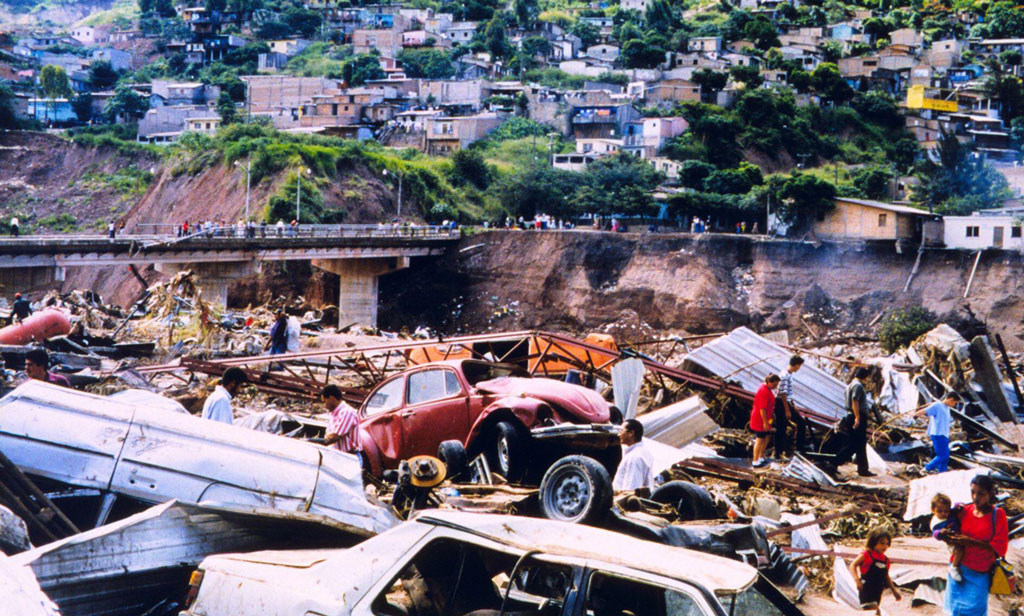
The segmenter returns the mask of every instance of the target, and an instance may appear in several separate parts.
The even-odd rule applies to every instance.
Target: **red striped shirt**
[[[333,444],[340,451],[351,453],[361,450],[359,435],[359,424],[357,412],[348,404],[342,402],[332,411],[327,430],[328,434],[337,434],[341,438]]]

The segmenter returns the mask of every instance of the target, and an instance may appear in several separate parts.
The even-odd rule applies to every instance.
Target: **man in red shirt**
[[[753,467],[758,468],[766,466],[769,462],[765,455],[767,448],[768,440],[771,435],[774,408],[775,404],[775,391],[781,379],[778,375],[772,373],[766,376],[765,381],[758,389],[755,395],[750,420],[750,429],[755,435],[755,441],[753,449]]]
[[[332,413],[328,423],[327,432],[324,444],[329,446],[333,445],[340,451],[361,456],[361,449],[359,434],[359,422],[356,410],[342,400],[342,394],[340,388],[335,385],[328,385],[322,390],[321,395],[326,409]]]

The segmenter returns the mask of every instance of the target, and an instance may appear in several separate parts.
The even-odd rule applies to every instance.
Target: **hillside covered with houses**
[[[0,126],[48,130],[88,143],[100,140],[161,149],[169,156],[218,150],[232,161],[287,149],[293,156],[275,167],[298,175],[318,173],[315,148],[343,148],[349,139],[361,142],[360,155],[396,158],[391,177],[398,190],[407,174],[407,215],[499,224],[543,215],[552,220],[632,219],[635,224],[732,229],[834,235],[833,219],[860,202],[899,208],[871,219],[873,226],[895,225],[903,208],[933,215],[968,216],[981,212],[1006,218],[1005,242],[1018,238],[1024,171],[1019,165],[1024,137],[1024,13],[1010,1],[851,2],[790,0],[574,2],[570,0],[418,0],[411,4],[361,4],[347,1],[209,0],[202,4],[174,4],[168,0],[141,0],[124,10],[50,28],[0,27]],[[923,221],[908,240],[922,237]]]

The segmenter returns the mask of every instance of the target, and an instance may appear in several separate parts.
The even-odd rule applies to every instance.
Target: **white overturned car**
[[[632,538],[621,534],[586,526],[539,519],[446,511],[429,511],[391,530],[349,549],[228,554],[206,557],[192,577],[192,603],[181,616],[525,616],[801,616],[801,612],[750,566],[724,558]]]
[[[360,466],[356,457],[312,444],[174,412],[136,400],[126,402],[30,380],[0,399],[0,450],[25,473],[33,476],[70,516],[86,523],[79,527],[98,525],[157,503],[173,500],[228,506],[306,511],[323,515],[363,530],[382,532],[397,522],[387,510],[370,503],[363,490]],[[78,505],[77,510],[63,506],[62,500]]]

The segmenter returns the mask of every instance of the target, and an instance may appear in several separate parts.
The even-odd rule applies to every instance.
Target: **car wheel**
[[[704,488],[689,482],[676,480],[668,482],[654,490],[650,499],[659,503],[672,505],[676,510],[679,520],[683,521],[717,519],[718,515],[714,500]]]
[[[487,457],[491,469],[511,481],[519,480],[526,473],[527,465],[528,438],[515,424],[508,422],[500,422],[495,425]]]
[[[539,499],[543,515],[549,519],[577,523],[591,523],[600,519],[611,509],[613,493],[610,476],[602,465],[594,459],[579,455],[571,455],[558,460],[547,470],[540,484]]]
[[[438,449],[437,456],[445,465],[448,479],[454,479],[460,477],[468,470],[468,456],[464,447],[460,441],[456,440],[446,440],[441,443]]]

